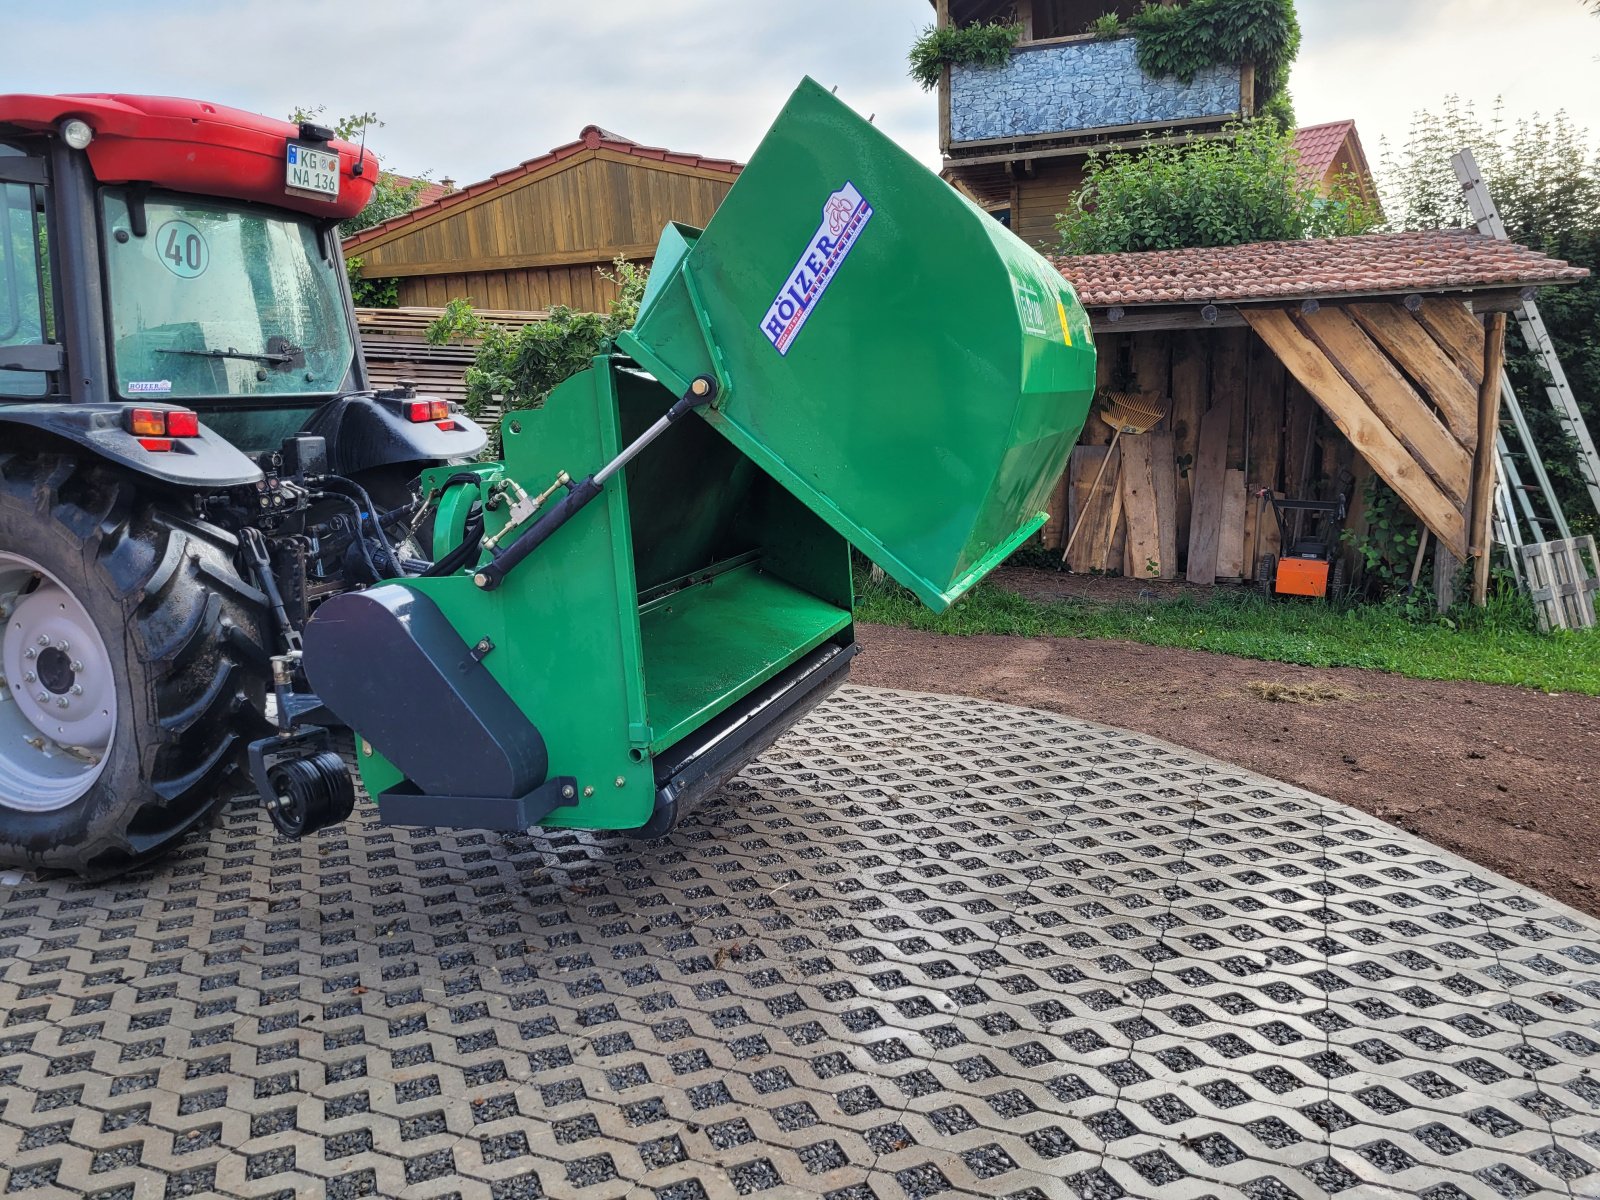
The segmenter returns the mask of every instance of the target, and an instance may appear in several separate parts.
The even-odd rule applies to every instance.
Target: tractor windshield
[[[333,392],[342,388],[353,359],[353,345],[337,273],[343,265],[326,255],[324,240],[311,220],[228,203],[153,194],[143,199],[143,235],[126,191],[106,190],[103,201],[114,371],[119,393],[129,399],[263,398]]]

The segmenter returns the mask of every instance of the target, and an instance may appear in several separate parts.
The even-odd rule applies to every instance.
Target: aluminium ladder
[[[1527,298],[1513,312],[1523,342],[1539,356],[1552,380],[1545,391],[1557,416],[1576,443],[1579,471],[1596,511],[1600,515],[1600,456],[1535,301]],[[1452,161],[1479,233],[1502,240],[1510,239],[1471,149],[1464,149]],[[1508,377],[1502,375],[1502,396],[1523,454],[1531,466],[1560,538],[1572,536]],[[1531,489],[1520,485],[1520,475],[1512,486],[1520,497],[1533,542],[1553,540],[1534,514],[1528,493]],[[1516,469],[1508,439],[1503,435],[1497,447],[1503,472],[1510,476]],[[1514,520],[1514,512],[1505,515]]]

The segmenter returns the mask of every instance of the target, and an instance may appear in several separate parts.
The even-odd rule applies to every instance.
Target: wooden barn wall
[[[1013,185],[1011,227],[1028,245],[1051,250],[1059,241],[1056,223],[1058,217],[1067,207],[1073,194],[1082,186],[1084,161],[1081,157],[1035,160],[1030,173],[1019,176]]]
[[[559,304],[582,311],[599,312],[616,296],[616,288],[600,275],[601,268],[611,273],[611,260],[550,267],[401,277],[398,281],[400,307],[441,307],[454,298],[469,298],[476,308],[521,311],[547,309]]]
[[[1218,581],[1254,578],[1259,555],[1278,552],[1278,532],[1270,510],[1263,512],[1257,495],[1263,487],[1288,496],[1332,498],[1342,471],[1352,473],[1350,529],[1364,532],[1360,496],[1371,469],[1256,333],[1246,328],[1099,335],[1099,390],[1149,392],[1171,403],[1166,417],[1147,435],[1156,492],[1171,511],[1170,551],[1177,561],[1162,565],[1159,576],[1183,577],[1197,518],[1218,530]],[[1081,536],[1072,558],[1079,565],[1137,576],[1153,575],[1150,554],[1136,564],[1128,539],[1126,516],[1120,529],[1111,528],[1106,509],[1116,463],[1112,464],[1099,488],[1099,498],[1088,496],[1085,480],[1064,479],[1053,508],[1065,517],[1046,528],[1046,545],[1062,546],[1070,525],[1088,503],[1087,535],[1100,516],[1100,539]],[[1081,438],[1072,477],[1099,463],[1114,431],[1097,415],[1091,415]],[[1219,460],[1201,454],[1201,424],[1213,420],[1227,428]]]
[[[496,298],[479,301],[493,307],[543,307],[549,295],[587,296],[594,265],[607,263],[619,255],[633,259],[649,257],[664,226],[675,220],[703,226],[732,185],[733,176],[643,163],[636,159],[600,153],[505,187],[475,202],[467,201],[378,244],[358,250],[369,278],[431,276],[448,282],[417,284],[402,292],[402,304],[438,304],[441,287],[452,297],[463,294],[462,280]],[[516,299],[519,290],[530,298]]]

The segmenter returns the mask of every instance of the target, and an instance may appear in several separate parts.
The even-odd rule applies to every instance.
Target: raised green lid
[[[851,542],[936,611],[942,611],[1032,534],[1046,518],[1042,510],[1085,420],[1094,387],[1095,355],[1087,317],[1071,288],[1047,261],[809,78],[798,87],[703,233],[677,225],[665,232],[638,321],[618,345],[675,390],[705,372],[720,380],[716,407],[700,411],[710,423]]]

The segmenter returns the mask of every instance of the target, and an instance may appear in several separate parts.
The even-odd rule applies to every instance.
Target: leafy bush
[[[547,319],[513,329],[483,319],[466,298],[450,300],[443,314],[428,327],[427,338],[438,346],[457,338],[478,340],[476,359],[465,375],[467,412],[476,415],[498,395],[513,407],[537,407],[558,384],[585,368],[621,332],[633,326],[647,281],[648,269],[619,258],[614,262],[614,273],[601,270],[600,274],[620,290],[605,314],[582,313],[565,306],[555,306]]]
[[[1127,24],[1136,39],[1140,67],[1151,76],[1174,76],[1187,84],[1202,70],[1217,64],[1252,62],[1256,70],[1256,111],[1265,111],[1276,99],[1285,95],[1290,67],[1299,50],[1301,34],[1293,0],[1191,0],[1179,5],[1146,4]],[[1293,126],[1292,114],[1282,113],[1283,101],[1272,111],[1289,118],[1284,128]]]
[[[1589,429],[1600,430],[1600,141],[1564,114],[1508,121],[1498,106],[1487,118],[1453,95],[1436,112],[1416,114],[1403,145],[1385,145],[1380,176],[1388,214],[1398,228],[1475,227],[1450,160],[1463,146],[1472,149],[1512,240],[1591,270],[1590,277],[1577,286],[1544,289],[1537,301]],[[1600,524],[1579,474],[1574,442],[1543,397],[1546,377],[1538,358],[1523,345],[1514,324],[1508,346],[1508,368],[1574,531],[1594,532]]]
[[[1231,127],[1225,139],[1145,148],[1134,154],[1120,151],[1090,158],[1085,181],[1057,222],[1063,253],[1080,254],[1172,249],[1355,234],[1370,231],[1379,223],[1376,207],[1362,198],[1352,178],[1339,179],[1328,196],[1300,177],[1292,136],[1260,121]]]
[[[1020,23],[989,22],[965,26],[925,27],[909,51],[910,74],[925,91],[938,85],[943,67],[957,65],[1001,66],[1007,63],[1022,31]]]
[[[399,282],[397,278],[366,278],[360,274],[365,262],[360,256],[353,256],[345,259],[345,267],[350,281],[354,305],[361,307],[391,308],[399,305]]]
[[[1098,40],[1112,40],[1124,36],[1126,32],[1121,18],[1116,12],[1106,12],[1090,23],[1087,31]]]

